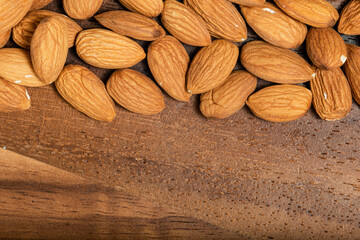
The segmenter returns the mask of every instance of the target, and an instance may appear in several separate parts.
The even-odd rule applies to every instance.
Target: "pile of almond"
[[[360,0],[351,0],[340,13],[326,0],[276,0],[272,3],[264,0],[186,0],[182,2],[174,0],[118,0],[128,10],[110,11],[96,15],[104,0],[63,0],[63,7],[68,16],[41,9],[53,0],[0,0],[0,48],[8,42],[11,32],[13,41],[21,48],[4,48],[0,49],[0,113],[29,109],[30,97],[25,87],[39,87],[54,83],[60,95],[76,109],[97,120],[111,122],[116,115],[114,101],[131,112],[148,115],[157,114],[165,108],[164,96],[160,88],[177,101],[188,101],[195,94],[201,94],[200,109],[204,116],[223,119],[231,116],[246,104],[257,117],[270,121],[277,122],[292,121],[305,115],[312,104],[320,117],[326,120],[337,120],[345,117],[351,111],[352,97],[360,104],[360,47],[346,44],[338,32],[349,35],[360,35]],[[69,48],[74,47],[83,61],[95,67],[115,70],[105,85],[97,76],[85,67],[77,65],[65,65]],[[93,17],[107,29],[82,29],[73,19],[81,20]],[[146,58],[155,82],[140,72],[129,69]],[[244,42],[247,38],[247,25],[254,30],[263,41],[249,41],[240,48],[233,42]],[[306,40],[306,52],[312,64],[290,49],[298,48]],[[201,47],[193,59],[190,58],[183,44]],[[256,92],[258,78],[275,83]],[[152,41],[146,52],[135,40]],[[234,71],[235,64],[240,60],[244,70]],[[161,14],[161,25],[153,19]],[[310,90],[301,85],[310,81]],[[333,29],[337,22],[337,31]]]

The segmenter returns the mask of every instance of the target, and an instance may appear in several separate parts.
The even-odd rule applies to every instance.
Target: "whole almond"
[[[338,31],[343,34],[352,35],[360,35],[360,1],[358,0],[351,0],[343,9],[341,12],[340,19],[338,25]]]
[[[215,88],[225,82],[227,78],[233,70],[235,66],[238,59],[239,54],[239,50],[237,46],[229,41],[220,39],[221,40],[216,40],[210,45],[201,49],[196,55],[191,63],[187,75],[187,88],[191,93],[196,94],[203,93],[211,90]]]
[[[0,79],[0,112],[5,112],[5,113],[9,112],[26,110],[30,107],[31,103],[30,101],[30,97],[25,87],[14,84],[7,81],[1,78]]]
[[[113,73],[109,79],[107,83],[107,89],[110,95],[118,104],[132,112],[147,115],[153,115],[157,114],[163,110],[165,106],[163,95],[161,91],[152,80],[140,73],[134,70],[130,69],[126,69],[122,70],[118,70]]]
[[[312,94],[310,90],[301,86],[295,85],[275,85],[268,87],[264,88],[250,96],[246,103],[252,112],[258,117],[265,120],[273,122],[287,122],[292,121],[298,119],[302,117],[307,113],[311,106]]]
[[[344,70],[346,74],[348,80],[350,84],[352,90],[352,94],[357,103],[360,104],[360,47],[351,44],[347,44],[348,55],[348,59],[345,63],[344,66]]]
[[[20,22],[20,21],[26,14],[30,9],[32,5],[33,1],[34,0],[0,0],[0,32],[4,32],[4,31],[8,30]]]
[[[171,36],[168,35],[152,43],[151,44],[148,49],[148,54],[147,58],[148,64],[153,76],[157,82],[170,96],[179,101],[189,101],[191,94],[186,89],[186,75],[188,68],[190,60],[189,56],[184,47],[178,40]]]
[[[63,0],[63,5],[64,9],[68,16],[69,16],[74,19],[87,19],[93,16],[100,8],[103,2],[103,0]]]
[[[30,11],[37,10],[42,8],[46,6],[52,2],[54,0],[33,0],[33,3],[31,8]]]
[[[103,83],[95,74],[83,66],[77,65],[67,65],[63,70],[55,84],[56,88],[61,96],[76,109],[96,120],[107,122],[111,122],[116,116],[114,101],[109,96]]]
[[[322,69],[332,69],[340,67],[344,64],[347,59],[347,51],[345,43],[341,36],[332,28],[311,28],[308,33],[306,43],[306,47],[307,53],[311,61],[318,67]]]
[[[155,21],[152,19],[139,14],[127,11],[110,11],[95,16],[95,18],[99,23],[108,28],[119,34],[131,37],[139,40],[148,41],[153,41],[164,36],[165,32],[163,28]]]
[[[262,39],[271,44],[281,47],[290,49],[299,47],[304,41],[306,37],[307,31],[306,25],[290,17],[275,5],[268,2],[260,6],[252,7],[241,6],[241,11],[246,21],[249,25]]]
[[[223,84],[208,92],[202,94],[200,100],[201,100],[200,109],[203,115],[207,117],[212,117],[220,119],[226,118],[234,114],[244,106],[247,99],[255,90],[257,85],[257,78],[251,74],[246,71],[238,71],[232,73]]]
[[[32,39],[30,52],[32,61],[33,67],[36,73],[40,80],[47,84],[49,84],[55,81],[61,72],[64,67],[67,58],[68,52],[68,48],[67,43],[68,39],[67,32],[67,25],[63,18],[58,16],[53,16],[42,20],[35,31]]]
[[[192,8],[195,12],[201,16],[207,25],[209,31],[211,35],[217,38],[223,38],[233,42],[241,42],[247,40],[247,28],[244,20],[240,14],[232,3],[226,0],[184,0],[184,3]]]
[[[10,82],[15,83],[21,85],[32,87],[39,87],[45,85],[36,75],[32,65],[29,51],[21,49],[15,48],[4,48],[0,50],[0,77]]]
[[[198,46],[206,46],[211,44],[211,37],[204,21],[193,10],[181,3],[174,0],[166,0],[164,4],[164,9],[161,16],[161,20],[165,28],[175,37],[182,42],[189,45]]]
[[[147,1],[141,0],[119,0],[122,5],[126,8],[134,12],[136,12],[145,16],[153,18],[159,16],[163,9],[163,0],[145,0]]]
[[[314,70],[301,56],[290,50],[274,46],[261,41],[253,41],[244,45],[241,54],[241,63],[249,72],[258,77],[271,82],[286,84],[295,84],[310,81],[314,76]]]
[[[29,13],[22,19],[20,23],[16,25],[13,29],[13,34],[12,38],[19,46],[26,49],[30,49],[31,40],[34,33],[38,25],[44,18],[48,17],[57,16],[61,16],[67,24],[68,46],[69,48],[73,46],[75,41],[76,36],[82,29],[76,22],[65,15],[50,11],[46,10],[36,10],[38,11],[33,11]]]
[[[76,50],[79,57],[89,64],[96,67],[108,69],[115,69],[132,67],[146,57],[146,55],[142,47],[134,41],[117,33],[108,30],[100,29],[88,29],[90,30],[85,30],[79,33],[76,40]]]
[[[239,4],[243,6],[259,6],[263,5],[266,1],[267,0],[228,0],[231,2]]]
[[[325,0],[275,0],[275,2],[285,13],[294,18],[308,25],[315,27],[321,28],[325,28],[334,26],[339,18],[339,15],[337,11],[330,3]]]
[[[11,29],[7,30],[6,30],[0,33],[0,48],[4,47],[8,42],[11,35]]]
[[[347,80],[344,74],[340,68],[338,68],[331,70],[322,70],[318,68],[316,70],[316,77],[310,82],[311,88],[313,95],[313,105],[316,111],[321,118],[328,121],[340,120],[349,114],[351,110],[352,104],[352,100],[351,89]]]

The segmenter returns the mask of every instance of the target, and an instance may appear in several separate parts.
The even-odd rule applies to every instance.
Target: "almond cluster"
[[[340,14],[327,0],[276,0],[272,3],[264,0],[118,0],[128,10],[110,11],[96,15],[104,0],[63,0],[63,7],[68,16],[54,12],[41,9],[53,0],[0,0],[0,112],[27,110],[30,106],[30,97],[25,87],[39,87],[53,83],[61,96],[75,108],[92,118],[100,121],[111,122],[116,116],[114,101],[131,112],[148,115],[159,114],[165,107],[164,97],[161,88],[174,99],[187,102],[194,94],[200,94],[200,109],[204,116],[222,119],[231,116],[246,105],[257,117],[274,122],[285,122],[298,119],[305,115],[312,104],[321,119],[329,121],[342,119],[350,113],[353,97],[360,105],[360,47],[345,43],[340,34],[360,35],[360,0],[350,0]],[[77,55],[85,62],[95,67],[115,70],[105,85],[90,69],[77,65],[65,65],[69,48],[76,46]],[[106,29],[82,29],[73,19],[81,20],[93,17]],[[155,82],[146,76],[130,68],[146,58]],[[299,46],[306,43],[306,51],[311,64],[292,50]],[[262,41],[247,41],[247,30],[248,26],[256,32]],[[183,44],[200,47],[194,58],[190,58]],[[258,78],[275,84],[256,92]],[[20,48],[3,48],[11,37]],[[134,39],[151,42],[146,52]],[[245,70],[233,71],[239,59]],[[246,42],[241,49],[233,43]],[[161,24],[152,19],[161,15]],[[310,82],[310,90],[301,84]],[[337,31],[333,28],[337,23]]]

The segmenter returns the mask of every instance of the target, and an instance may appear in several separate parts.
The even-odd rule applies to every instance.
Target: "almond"
[[[78,56],[90,65],[101,68],[110,69],[115,69],[132,67],[144,59],[146,55],[142,47],[134,41],[126,37],[108,30],[100,29],[91,29],[80,32],[76,40],[76,48]]]
[[[239,51],[238,47],[234,44],[226,40],[216,40],[209,46],[202,48],[196,55],[190,65],[187,75],[187,88],[191,93],[196,94],[203,93],[211,90],[222,84],[227,78],[233,70],[236,64],[239,55]]]
[[[181,3],[174,0],[166,0],[164,4],[164,11],[163,9],[161,20],[165,28],[175,37],[182,42],[189,45],[198,46],[206,46],[211,44],[211,37],[204,21],[193,10]]]
[[[0,32],[4,32],[4,31],[8,30],[20,22],[21,20],[31,8],[33,1],[34,0],[0,0]]]
[[[231,2],[239,4],[243,6],[259,6],[263,5],[266,1],[267,0],[228,0]]]
[[[99,23],[108,28],[119,34],[128,36],[139,40],[148,41],[153,41],[164,36],[165,32],[163,28],[155,21],[152,19],[139,14],[127,11],[109,11],[95,16],[95,18]]]
[[[348,55],[348,59],[345,63],[344,66],[344,70],[346,74],[348,80],[350,84],[352,90],[352,94],[357,103],[360,104],[360,47],[354,45],[348,44],[347,45]]]
[[[63,18],[59,16],[53,16],[42,20],[34,33],[31,44],[31,50],[30,50],[33,67],[36,73],[40,80],[47,84],[49,84],[55,81],[61,72],[65,64],[67,58],[68,52],[68,48],[67,43],[68,39],[67,32],[67,25]]]
[[[162,12],[163,8],[163,0],[145,0],[147,1],[141,0],[119,0],[122,5],[128,9],[134,12],[136,12],[148,17],[157,17]]]
[[[100,8],[103,2],[103,0],[63,0],[63,5],[64,9],[68,16],[69,16],[74,19],[87,19],[93,16]]]
[[[42,8],[46,6],[52,2],[54,0],[33,0],[33,3],[31,8],[30,11],[37,10]]]
[[[321,118],[328,121],[340,120],[349,114],[351,110],[352,104],[352,100],[351,89],[347,80],[344,74],[340,68],[338,68],[331,70],[322,70],[318,68],[316,70],[316,77],[311,82],[311,90],[313,94],[313,105],[316,111]]]
[[[325,0],[275,0],[275,2],[285,13],[294,18],[302,22],[311,26],[321,28],[325,28],[334,26],[339,18],[339,15],[337,11],[330,3]]]
[[[254,94],[250,96],[246,103],[252,112],[258,117],[265,120],[273,122],[287,122],[295,120],[300,118],[304,116],[308,111],[311,107],[312,95],[311,91],[301,86],[295,85],[274,85],[269,87],[264,88]]]
[[[242,6],[241,11],[246,21],[253,30],[264,40],[269,43],[279,47],[288,48],[296,48],[300,46],[304,41],[306,37],[307,31],[306,25],[290,17],[275,5],[268,2],[260,6],[254,7],[250,7]]]
[[[147,115],[152,115],[157,114],[163,110],[165,106],[163,95],[161,91],[152,80],[140,73],[134,70],[130,69],[125,69],[123,70],[118,70],[113,73],[107,83],[107,89],[110,95],[118,104],[132,112]]]
[[[244,106],[247,99],[255,90],[257,85],[257,78],[246,71],[238,71],[231,74],[223,84],[208,92],[202,94],[200,100],[201,100],[200,109],[203,115],[207,117],[212,117],[220,119],[226,118],[234,114]]]
[[[226,0],[184,0],[184,3],[192,8],[195,12],[201,16],[207,25],[209,31],[211,35],[217,38],[223,38],[233,42],[241,42],[247,40],[247,28],[244,20],[240,14],[232,3]]]
[[[358,0],[352,0],[342,9],[340,19],[338,25],[338,31],[343,34],[352,35],[360,35],[360,1]]]
[[[4,113],[16,111],[26,110],[30,107],[31,103],[30,101],[30,97],[25,87],[14,84],[4,80],[4,79],[0,78],[0,112],[6,112]]]
[[[54,16],[60,16],[66,21],[67,25],[68,33],[67,32],[68,38],[68,46],[69,48],[73,46],[75,41],[76,36],[82,29],[76,22],[65,15],[50,11],[46,10],[36,10],[38,11],[33,11],[29,13],[22,19],[20,23],[15,26],[13,30],[13,34],[12,38],[19,46],[26,49],[30,49],[31,40],[34,33],[38,25],[44,18]]]
[[[241,54],[241,63],[249,72],[258,77],[268,81],[278,83],[295,84],[310,81],[314,76],[314,71],[310,65],[304,59],[294,52],[290,50],[274,46],[261,41],[253,41],[244,45]]]
[[[347,51],[345,43],[341,36],[332,28],[311,28],[308,33],[306,43],[306,47],[307,53],[311,61],[318,67],[322,69],[332,69],[340,67],[344,64],[347,59]]]
[[[77,65],[67,65],[63,70],[55,84],[56,88],[61,96],[76,109],[96,120],[107,122],[111,122],[116,116],[114,101],[109,96],[103,83],[95,74],[83,66]]]
[[[191,94],[186,89],[186,75],[188,68],[190,60],[189,56],[184,47],[178,40],[171,36],[168,35],[152,43],[151,44],[148,49],[148,54],[147,58],[148,64],[153,76],[157,82],[170,96],[179,101],[189,101]]]
[[[0,33],[0,48],[4,47],[8,42],[11,35],[11,29],[7,30],[6,30]]]
[[[10,82],[15,83],[21,85],[32,87],[39,87],[45,85],[36,75],[31,62],[30,53],[26,50],[14,48],[4,48],[0,50],[0,77]]]

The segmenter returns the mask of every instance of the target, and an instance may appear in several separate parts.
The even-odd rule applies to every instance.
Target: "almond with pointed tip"
[[[189,56],[183,45],[175,38],[169,35],[168,35],[156,41],[155,41],[149,46],[147,59],[149,67],[153,76],[157,82],[170,96],[179,101],[189,101],[192,94],[186,90],[186,75],[188,68],[190,60]]]
[[[299,47],[304,41],[306,37],[307,31],[306,25],[290,17],[286,14],[274,4],[268,2],[260,6],[251,7],[241,6],[241,12],[249,26],[264,40],[269,43],[280,47],[287,48],[291,49]]]
[[[345,117],[350,113],[352,105],[352,98],[351,89],[346,77],[340,68],[336,68],[332,70],[322,70],[318,68],[316,70],[316,77],[310,82],[311,88],[313,95],[313,105],[316,111],[321,118],[327,121],[332,121],[339,120]]]
[[[82,20],[87,19],[93,16],[100,8],[103,2],[103,0],[63,0],[63,5],[64,9],[68,16],[69,16],[74,19],[78,19]]]
[[[265,120],[273,122],[287,122],[291,121],[296,120],[302,117],[307,113],[311,106],[312,99],[312,95],[311,91],[304,87],[296,85],[272,85],[274,86],[267,87],[260,90],[249,97],[246,103],[252,112],[258,117]]]
[[[238,47],[234,44],[226,40],[220,39],[221,40],[216,40],[210,45],[201,49],[196,55],[192,61],[189,68],[187,75],[187,88],[191,93],[196,94],[203,93],[215,88],[225,82],[228,76],[230,75],[234,68],[238,59],[239,53]]]
[[[259,6],[263,5],[266,1],[267,0],[228,0],[231,2],[236,3],[242,6]]]
[[[31,8],[30,11],[37,10],[42,8],[46,6],[52,2],[54,0],[33,0],[33,3]]]
[[[231,74],[223,84],[208,92],[202,94],[200,100],[201,100],[200,109],[202,113],[205,117],[211,117],[215,118],[222,119],[226,118],[232,115],[238,111],[244,106],[247,99],[255,90],[257,85],[257,78],[251,74],[246,71],[236,71]]]
[[[161,16],[161,20],[165,28],[175,37],[180,41],[186,44],[196,46],[206,46],[211,44],[211,37],[208,30],[206,25],[202,18],[197,15],[192,9],[179,2],[175,0],[166,0],[164,4],[164,8]]]
[[[114,119],[116,115],[114,102],[107,93],[104,83],[92,72],[83,66],[77,65],[67,65],[63,70],[58,78],[55,82],[56,89],[63,98],[75,108],[93,119],[105,122],[110,122]]]
[[[324,0],[275,0],[275,2],[285,13],[294,18],[308,25],[319,28],[325,28],[334,26],[339,18],[339,15],[337,11],[328,1]]]
[[[36,73],[40,80],[47,84],[49,84],[55,81],[61,72],[64,67],[67,58],[68,52],[68,48],[67,43],[68,39],[67,32],[67,25],[63,18],[59,16],[53,16],[48,18],[43,19],[38,26],[35,31],[31,42],[31,47],[30,51],[32,63],[34,69]]]
[[[241,42],[247,40],[247,28],[244,20],[234,5],[230,2],[226,0],[184,0],[185,5],[189,6],[199,15],[203,18],[211,35],[217,38],[223,38],[232,42]]]
[[[338,25],[338,31],[343,34],[352,35],[360,35],[360,1],[358,0],[351,0],[342,10],[340,15],[340,19]]]
[[[0,33],[0,48],[4,47],[8,42],[11,35],[12,29],[8,29],[10,30],[6,30]]]
[[[9,82],[1,78],[0,79],[0,112],[5,112],[5,113],[9,112],[26,110],[30,108],[31,103],[30,101],[30,97],[25,87],[12,83]]]
[[[13,27],[21,21],[21,20],[31,8],[33,1],[34,0],[0,0],[0,32],[3,32]]]
[[[140,40],[147,41],[153,41],[164,36],[165,32],[164,30],[157,22],[150,18],[144,16],[140,14],[127,11],[120,11],[109,11],[95,16],[95,19],[102,25],[114,31],[114,32]]]
[[[291,50],[278,47],[269,44],[262,41],[253,41],[244,45],[241,52],[241,63],[249,72],[258,77],[271,82],[286,84],[292,84],[303,83],[311,80],[314,76],[314,69],[300,56]]]
[[[107,89],[110,95],[118,104],[132,112],[141,114],[146,115],[154,115],[159,113],[165,108],[165,104],[162,92],[151,79],[137,71],[130,69],[124,69],[122,70],[118,70],[113,73],[109,79],[107,83]]]
[[[145,58],[146,55],[142,47],[137,43],[129,38],[108,30],[100,29],[88,29],[79,33],[76,40],[76,50],[79,57],[90,65],[101,68],[108,69],[115,69],[132,67]]]
[[[153,18],[159,16],[163,9],[163,0],[145,0],[147,1],[141,0],[119,0],[122,5],[126,8],[133,12],[136,12],[145,16]]]
[[[25,86],[34,87],[40,87],[46,85],[37,77],[32,65],[29,51],[21,49],[15,48],[2,48],[0,51],[0,77],[10,82]]]
[[[348,80],[350,84],[352,90],[352,94],[357,103],[360,104],[360,47],[350,44],[346,44],[348,52],[348,59],[345,63],[344,66],[344,70],[346,74]]]
[[[332,69],[340,67],[344,64],[347,59],[347,51],[345,43],[341,36],[332,28],[311,28],[308,33],[306,43],[306,47],[307,53],[311,61],[318,67],[322,69]]]
[[[46,10],[36,10],[38,11],[33,11],[27,14],[13,29],[13,33],[12,37],[15,42],[21,47],[26,49],[30,49],[31,40],[34,33],[37,27],[42,20],[47,17],[56,16],[61,16],[67,24],[68,46],[69,48],[74,46],[76,36],[82,29],[76,22],[65,15],[50,11]]]

